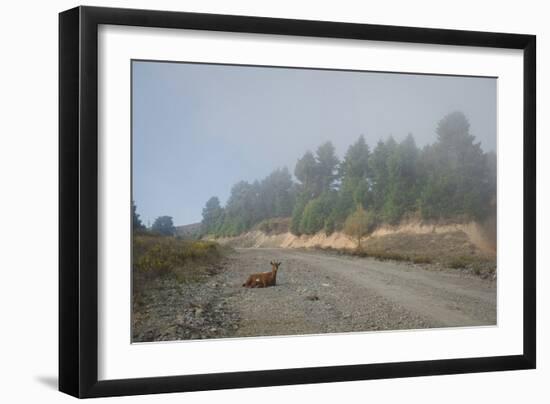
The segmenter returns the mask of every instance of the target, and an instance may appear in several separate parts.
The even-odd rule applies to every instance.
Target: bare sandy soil
[[[225,260],[222,270],[200,285],[160,285],[153,290],[143,315],[134,330],[134,341],[309,334],[360,331],[491,325],[496,325],[496,281],[484,279],[455,270],[440,270],[433,266],[424,267],[408,263],[387,261],[382,262],[369,258],[335,255],[319,251],[273,248],[254,248],[250,249],[238,249]],[[255,272],[270,271],[270,260],[282,261],[275,287],[250,289],[241,287],[248,275]]]
[[[469,256],[489,261],[494,261],[496,256],[496,222],[489,219],[483,223],[472,222],[460,223],[444,223],[432,224],[416,221],[406,221],[397,225],[381,225],[370,235],[362,240],[362,246],[368,249],[375,249],[416,256],[420,255],[429,257],[434,261],[440,261],[444,259]],[[232,237],[223,237],[212,239],[218,243],[238,248],[325,248],[355,250],[357,246],[357,240],[341,232],[336,231],[328,235],[323,231],[309,235],[304,234],[299,236],[291,233],[288,228],[290,219],[270,219],[268,231],[264,230],[261,225],[248,232]]]

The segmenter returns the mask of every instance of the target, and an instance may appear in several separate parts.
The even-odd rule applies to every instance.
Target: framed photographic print
[[[79,7],[59,14],[60,156],[59,389],[78,398],[477,372],[535,368],[536,361],[535,216],[535,36],[526,35],[175,12]]]

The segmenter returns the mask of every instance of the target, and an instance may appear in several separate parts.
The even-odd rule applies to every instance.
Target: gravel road
[[[442,270],[432,266],[424,267],[412,264],[330,254],[325,251],[257,248],[253,249],[238,249],[223,262],[223,270],[201,285],[157,289],[157,296],[153,299],[159,312],[149,309],[149,320],[141,324],[149,329],[134,330],[135,341],[156,340],[309,334],[359,331],[490,325],[496,325],[496,281],[484,279],[455,270]],[[282,261],[275,287],[249,289],[241,286],[249,274],[271,270],[271,260]]]

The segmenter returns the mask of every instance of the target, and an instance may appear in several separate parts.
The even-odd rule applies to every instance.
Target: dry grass
[[[496,262],[495,257],[484,253],[475,247],[461,231],[439,234],[396,234],[367,238],[362,244],[362,248],[351,250],[327,248],[322,249],[330,253],[352,255],[362,257],[371,257],[381,261],[394,261],[409,262],[420,265],[437,265],[441,267],[465,271],[484,277],[492,276],[496,270]]]
[[[446,266],[455,269],[464,269],[472,271],[474,274],[478,275],[491,274],[495,272],[495,266],[489,261],[480,259],[474,256],[459,256],[451,259],[446,262]]]
[[[416,264],[432,264],[433,262],[432,258],[425,256],[416,256],[412,257],[412,262]]]
[[[150,277],[173,275],[181,281],[193,281],[200,277],[201,273],[200,268],[217,262],[222,256],[225,248],[212,241],[204,241],[182,240],[177,238],[148,235],[135,235],[133,242],[133,268],[134,274]]]
[[[432,260],[428,257],[418,256],[412,256],[401,254],[396,252],[380,250],[373,250],[364,248],[351,250],[349,249],[338,249],[330,247],[325,247],[323,248],[319,247],[321,250],[335,254],[342,255],[348,255],[360,257],[369,257],[377,259],[381,261],[393,260],[396,261],[407,261],[414,262],[418,264],[425,263],[432,263]]]
[[[394,251],[380,250],[360,249],[362,250],[354,250],[349,252],[353,255],[364,257],[371,257],[381,261],[393,260],[394,261],[401,261],[412,262],[416,264],[430,264],[434,261],[429,257],[421,255],[411,255],[399,253]]]
[[[134,305],[140,306],[143,293],[146,289],[155,287],[156,280],[170,278],[179,283],[193,283],[203,281],[209,276],[217,272],[219,268],[219,263],[223,257],[230,249],[210,241],[184,240],[173,237],[168,237],[146,234],[135,234],[133,240],[133,287]]]

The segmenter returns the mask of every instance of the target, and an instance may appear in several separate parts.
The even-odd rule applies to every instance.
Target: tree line
[[[409,134],[403,141],[397,143],[391,135],[386,141],[380,140],[372,151],[362,135],[350,146],[342,160],[338,159],[332,142],[321,144],[314,154],[309,150],[297,161],[294,170],[295,182],[287,168],[278,169],[262,180],[252,182],[240,181],[232,187],[229,199],[224,208],[217,197],[209,198],[203,210],[203,233],[219,236],[233,236],[244,232],[263,220],[278,217],[291,217],[291,231],[295,234],[313,234],[324,229],[329,234],[344,227],[347,219],[359,209],[365,211],[371,226],[380,223],[396,224],[407,215],[418,215],[424,219],[465,219],[482,220],[496,209],[496,156],[494,152],[485,153],[470,131],[469,122],[462,112],[453,112],[443,118],[437,125],[435,142],[421,149],[417,147],[413,135]]]
[[[412,133],[399,143],[392,137],[379,141],[372,150],[361,135],[340,160],[331,141],[320,145],[315,152],[307,151],[297,161],[294,168],[295,181],[286,167],[277,169],[263,179],[252,182],[241,181],[233,185],[227,203],[222,207],[219,198],[214,196],[207,201],[202,212],[201,233],[217,236],[234,236],[245,232],[265,219],[291,217],[290,231],[296,235],[316,233],[323,230],[328,234],[340,230],[363,233],[381,223],[396,224],[410,215],[424,219],[483,220],[496,210],[496,153],[484,151],[471,133],[469,123],[463,112],[452,112],[437,123],[435,142],[422,148],[417,146]],[[157,218],[162,229],[169,226],[166,218]]]
[[[173,218],[170,216],[161,216],[157,217],[149,229],[143,223],[140,216],[137,212],[137,207],[133,199],[131,205],[132,213],[132,229],[134,233],[150,233],[163,236],[174,236],[176,233],[176,229],[173,222]]]

